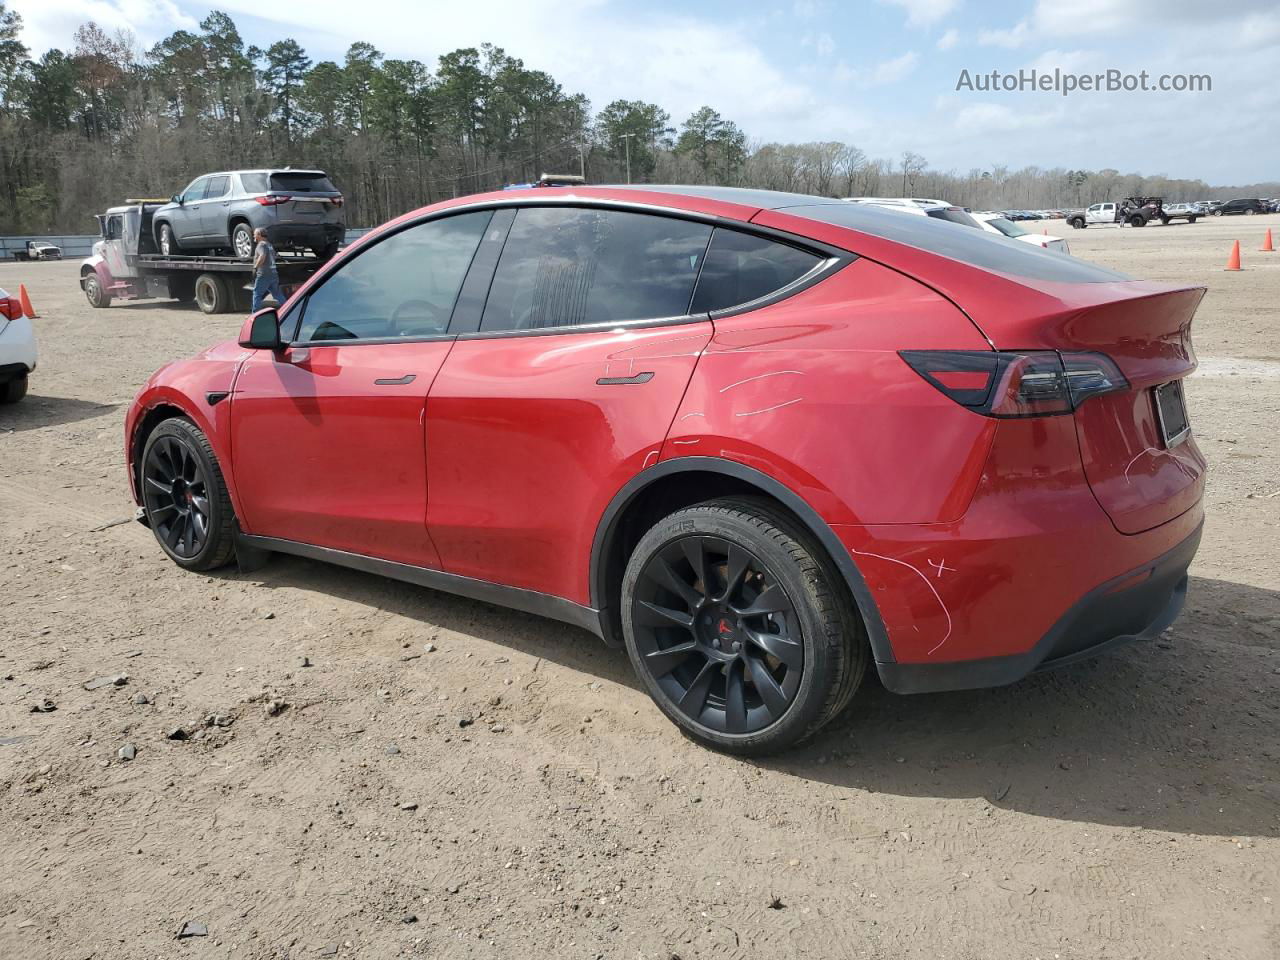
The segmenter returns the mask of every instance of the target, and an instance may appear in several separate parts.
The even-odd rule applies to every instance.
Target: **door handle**
[[[645,371],[629,377],[603,377],[596,380],[597,385],[614,385],[643,384],[649,382],[654,376],[654,372],[650,371]]]
[[[379,378],[374,380],[375,385],[406,385],[412,383],[416,379],[416,375],[412,374],[407,374],[397,378]]]

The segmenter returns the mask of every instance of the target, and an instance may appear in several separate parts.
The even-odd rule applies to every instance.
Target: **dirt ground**
[[[41,360],[26,401],[0,414],[0,958],[88,958],[677,958],[1276,958],[1280,949],[1280,254],[1255,253],[1267,225],[1280,237],[1280,215],[1143,228],[1065,230],[1076,254],[1142,277],[1210,287],[1194,328],[1202,369],[1188,385],[1192,420],[1211,465],[1207,526],[1184,615],[1159,641],[995,690],[899,698],[869,680],[845,715],[807,748],[766,762],[742,762],[685,742],[639,690],[626,661],[584,631],[303,559],[277,558],[256,574],[188,575],[169,562],[132,515],[121,463],[125,405],[154,367],[236,333],[240,316],[211,317],[161,301],[89,309],[76,284],[77,264],[0,264],[0,287],[26,282],[37,309]],[[1234,238],[1244,247],[1245,272],[1222,272]],[[174,938],[188,920],[206,925],[207,937]],[[85,690],[87,680],[121,674],[127,682]]]

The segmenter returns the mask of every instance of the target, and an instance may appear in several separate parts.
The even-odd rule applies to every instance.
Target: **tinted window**
[[[491,217],[490,211],[477,211],[436,220],[405,229],[368,248],[343,264],[308,296],[295,342],[428,336],[445,332],[455,301],[475,251]]]
[[[204,199],[210,199],[222,197],[228,192],[229,182],[230,178],[227,176],[210,177],[204,195]]]
[[[263,173],[243,173],[239,175],[243,191],[247,193],[265,193],[268,189],[267,185],[268,181],[267,174]]]
[[[699,278],[691,312],[702,313],[725,309],[764,297],[800,278],[822,262],[822,258],[808,252],[761,237],[730,230],[716,229]]]
[[[927,211],[925,215],[938,219],[970,227],[979,227],[976,221],[961,209],[957,208],[940,208]]]
[[[1005,218],[996,218],[985,221],[1007,237],[1016,237],[1028,235],[1028,232]]]
[[[608,210],[544,207],[529,207],[518,211],[496,269],[480,330],[524,330],[687,315],[698,270],[712,229],[709,225],[660,216]]]
[[[1107,282],[1132,279],[1123,274],[1029,244],[1009,244],[983,230],[958,230],[927,217],[909,216],[860,204],[827,203],[782,208],[783,212],[855,230],[956,260],[986,270],[1032,279],[1062,282]]]
[[[297,192],[336,192],[336,188],[324,174],[309,173],[278,172],[270,175],[270,189],[275,190]]]

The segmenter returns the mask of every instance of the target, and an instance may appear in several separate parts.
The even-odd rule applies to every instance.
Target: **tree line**
[[[976,168],[964,174],[934,170],[915,152],[878,160],[856,146],[834,141],[789,144],[753,141],[735,122],[706,105],[676,125],[663,107],[640,100],[617,99],[595,112],[584,94],[568,92],[552,77],[489,43],[444,53],[434,65],[388,57],[368,43],[353,42],[341,61],[314,61],[295,40],[281,39],[264,48],[245,44],[231,16],[213,10],[194,31],[180,30],[143,51],[130,33],[110,34],[90,21],[76,30],[70,46],[36,55],[20,42],[21,18],[0,0],[0,233],[87,232],[93,214],[128,197],[168,197],[205,171],[283,166],[325,169],[346,195],[348,223],[369,226],[431,201],[533,180],[545,172],[582,174],[593,183],[652,182],[740,185],[834,196],[932,196],[977,209],[1065,207],[1138,194],[1160,194],[1174,201],[1224,197],[1243,188],[1212,188],[1198,180],[1175,180],[1102,170]],[[1280,184],[1258,185],[1248,195],[1280,193]]]

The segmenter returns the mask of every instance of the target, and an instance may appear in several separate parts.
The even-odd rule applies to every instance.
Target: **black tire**
[[[1188,223],[1193,224],[1197,221],[1198,217],[1193,216],[1188,218]]]
[[[157,240],[157,246],[161,255],[166,256],[178,255],[183,251],[169,223],[162,223],[159,228]]]
[[[189,304],[195,301],[195,278],[188,276],[179,276],[169,281],[169,291],[172,298],[184,304]]]
[[[1216,217],[1220,217],[1223,216],[1223,211],[1219,210],[1215,210],[1212,215]]]
[[[223,279],[214,273],[202,273],[196,278],[194,286],[194,296],[200,310],[206,314],[218,314],[227,312],[231,307],[231,293]]]
[[[1084,229],[1087,225],[1084,219],[1078,217],[1070,219],[1070,224],[1073,229]]]
[[[243,261],[247,262],[253,260],[254,250],[253,228],[246,221],[238,221],[232,225],[230,236],[230,245],[234,256]]]
[[[318,248],[313,251],[322,262],[326,262],[334,257],[337,253],[340,247],[340,243],[336,241],[321,248]]]
[[[710,501],[677,511],[657,523],[639,540],[623,575],[621,607],[625,644],[635,672],[659,708],[691,739],[722,752],[757,756],[788,748],[813,735],[846,707],[867,668],[868,646],[860,619],[838,572],[813,538],[773,504],[764,498],[747,497]],[[678,593],[668,573],[683,584]]]
[[[1135,215],[1130,218],[1130,225],[1135,228],[1145,227],[1147,221],[1140,215]]]
[[[12,379],[0,385],[0,404],[12,404],[16,403],[26,396],[28,388],[28,377],[24,375],[17,378]]]
[[[1167,226],[1169,225],[1171,218],[1162,216],[1161,218],[1162,225]]]
[[[1251,208],[1245,210],[1245,214],[1249,216],[1255,215],[1257,211]]]
[[[227,564],[234,558],[236,521],[223,476],[211,446],[202,431],[187,419],[171,418],[160,423],[147,438],[139,466],[139,481],[147,520],[160,546],[175,563],[188,570],[210,570]]]
[[[95,308],[106,308],[112,303],[112,295],[104,289],[96,273],[91,272],[85,274],[83,286],[88,303]]]

